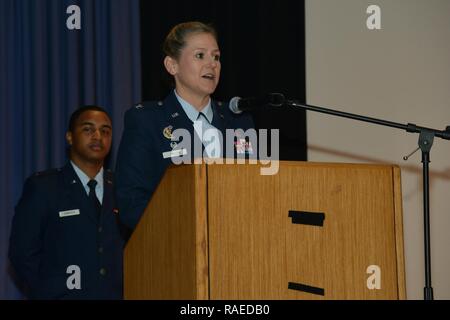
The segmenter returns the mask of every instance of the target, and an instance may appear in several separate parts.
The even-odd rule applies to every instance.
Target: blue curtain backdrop
[[[79,105],[96,104],[106,107],[111,116],[114,128],[112,161],[115,156],[122,130],[124,111],[141,99],[139,0],[0,0],[0,191],[0,299],[22,299],[21,291],[16,286],[7,256],[11,220],[14,213],[14,207],[20,196],[25,178],[34,172],[53,167],[60,167],[67,161],[65,153],[66,145],[64,138],[69,116]],[[77,5],[81,10],[81,30],[69,30],[65,24],[70,15],[66,11],[70,5]]]

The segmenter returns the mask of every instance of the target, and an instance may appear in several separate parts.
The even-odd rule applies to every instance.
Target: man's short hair
[[[111,119],[109,115],[105,109],[99,106],[93,105],[86,105],[80,107],[73,112],[70,118],[68,128],[70,132],[73,132],[76,122],[78,119],[84,112],[89,111],[97,111],[105,113],[111,121]]]

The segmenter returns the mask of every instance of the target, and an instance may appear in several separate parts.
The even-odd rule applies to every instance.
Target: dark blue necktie
[[[197,119],[198,121],[202,121],[200,120],[201,116],[206,120],[209,125],[210,123],[208,119],[204,113],[203,112],[199,112]]]
[[[97,181],[93,179],[88,182],[89,192],[88,196],[96,211],[98,217],[100,216],[101,210],[101,205],[96,195],[95,189],[97,184]]]

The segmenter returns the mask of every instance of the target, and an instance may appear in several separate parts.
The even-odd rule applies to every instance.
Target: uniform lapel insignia
[[[171,117],[174,118],[178,117],[180,115],[178,114],[180,113],[176,112],[172,114]]]

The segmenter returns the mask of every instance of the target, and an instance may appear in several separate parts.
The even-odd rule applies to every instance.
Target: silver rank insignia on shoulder
[[[141,109],[145,107],[141,104],[139,104],[134,107],[137,109]]]
[[[173,126],[170,125],[168,126],[163,129],[163,133],[164,137],[171,140],[172,138],[172,132]]]

